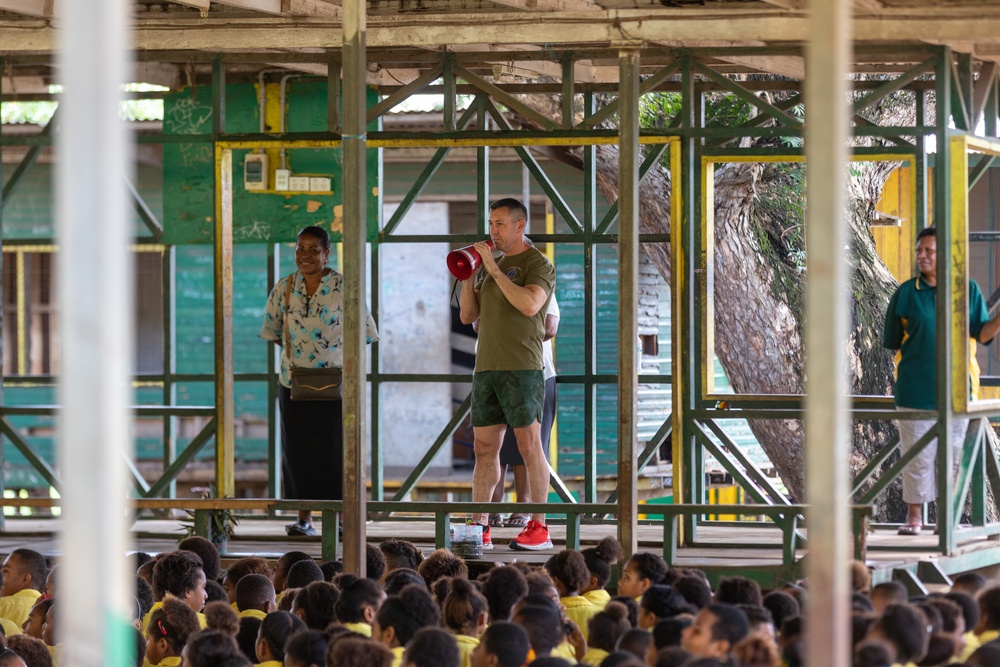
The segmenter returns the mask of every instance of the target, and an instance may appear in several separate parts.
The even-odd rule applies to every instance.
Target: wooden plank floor
[[[771,526],[724,527],[716,526],[701,526],[697,545],[679,549],[675,565],[701,568],[717,576],[751,570],[775,570],[775,575],[790,576],[791,572],[781,564],[781,532]],[[288,538],[283,527],[291,518],[274,519],[248,518],[241,521],[229,546],[229,558],[257,555],[275,558],[288,551],[300,550],[319,558],[321,553],[320,538]],[[913,566],[921,561],[935,561],[941,558],[935,551],[936,537],[929,531],[918,537],[901,537],[889,530],[877,530],[869,536],[868,545],[887,549],[869,551],[868,565],[875,571]],[[62,556],[56,535],[61,519],[7,517],[6,531],[0,534],[0,553],[5,554],[18,547],[29,547],[49,556]],[[134,549],[154,553],[171,550],[183,536],[183,527],[178,520],[141,519],[133,525]],[[428,520],[367,522],[368,541],[375,542],[392,537],[411,540],[427,554],[434,549],[434,523]],[[493,528],[495,550],[484,554],[484,561],[507,562],[514,560],[542,563],[565,544],[565,526],[554,524],[550,529],[556,550],[540,552],[513,551],[506,545],[519,531],[515,528]],[[1000,563],[1000,542],[980,538],[961,545],[958,555],[977,554],[977,560]],[[658,525],[640,525],[637,530],[640,550],[662,553],[662,527]],[[611,524],[584,524],[581,528],[581,541],[584,546],[594,545],[603,537],[616,535],[617,527]],[[895,551],[894,546],[923,548],[918,551]],[[796,557],[806,556],[806,550],[800,550]]]

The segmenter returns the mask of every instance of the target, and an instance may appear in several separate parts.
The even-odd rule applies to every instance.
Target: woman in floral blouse
[[[272,341],[283,348],[287,336],[289,349],[282,349],[279,382],[279,401],[281,417],[282,473],[285,497],[291,499],[342,500],[343,475],[342,401],[291,401],[291,367],[325,368],[343,366],[342,337],[343,305],[343,276],[326,265],[330,251],[330,235],[321,227],[309,226],[298,233],[295,251],[296,272],[279,280],[270,292],[260,337]],[[309,510],[299,511],[298,521],[285,527],[288,535],[316,535]],[[368,343],[378,340],[378,333],[370,313],[366,321]]]

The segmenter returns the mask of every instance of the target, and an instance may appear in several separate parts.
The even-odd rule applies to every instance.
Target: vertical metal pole
[[[584,149],[584,212],[585,216],[583,255],[584,303],[584,502],[591,503],[596,502],[597,452],[597,420],[596,416],[597,392],[594,376],[597,368],[596,353],[596,324],[597,314],[595,289],[597,278],[593,233],[598,222],[596,199],[597,188],[596,179],[597,170],[596,155],[597,147],[588,144]],[[588,91],[584,94],[585,116],[591,116],[596,110],[594,92]]]
[[[235,497],[234,409],[233,316],[233,161],[231,149],[220,151],[216,148],[215,153],[217,164],[215,191],[216,212],[214,218],[214,356],[216,424],[215,440],[216,444],[215,478],[216,490],[219,497]],[[226,110],[225,71],[220,57],[213,62],[212,90],[213,94],[213,141],[217,142],[225,132]]]
[[[335,133],[340,129],[341,77],[341,64],[337,59],[332,59],[328,65],[327,103],[328,107],[328,117],[327,128],[329,132]]]
[[[122,667],[135,661],[135,637],[128,615],[132,577],[119,565],[129,546],[129,513],[122,510],[128,490],[121,452],[132,452],[130,404],[134,337],[132,312],[134,275],[129,248],[133,230],[124,180],[135,167],[130,132],[120,117],[121,87],[131,68],[127,48],[130,5],[123,0],[56,3],[57,23],[74,29],[59,31],[59,74],[65,89],[61,101],[66,117],[57,138],[57,234],[63,251],[58,256],[59,334],[63,347],[60,383],[60,463],[64,478],[61,552],[74,555],[63,563],[59,640],[65,648],[62,664],[77,667]]]
[[[278,356],[281,350],[271,342],[266,341],[267,394],[268,400],[268,497],[273,498],[280,498],[282,493],[281,476],[281,458],[282,454],[279,422],[280,417],[277,405],[278,399],[277,383],[278,379]],[[277,244],[269,243],[267,249],[266,269],[267,273],[267,286],[273,286],[277,281],[280,271],[280,261]],[[331,63],[330,68],[335,67]]]
[[[639,53],[635,51],[619,51],[619,64],[620,121],[619,130],[619,288],[618,292],[619,314],[618,365],[618,473],[620,493],[618,512],[618,537],[628,558],[637,551],[636,523],[637,519],[636,439],[637,435],[638,310],[639,218],[638,174],[639,164]]]
[[[172,406],[176,405],[177,390],[174,375],[176,371],[176,350],[175,342],[176,328],[176,299],[175,295],[176,259],[176,247],[172,245],[164,245],[161,271],[163,295],[162,309],[163,361],[163,387],[162,398],[165,405]],[[176,436],[177,418],[173,415],[163,415],[163,462],[164,470],[173,463],[176,453]],[[166,496],[172,498],[176,496],[176,480],[172,480],[166,490]]]
[[[954,486],[952,473],[953,459],[950,444],[953,420],[952,405],[953,380],[952,375],[952,347],[955,343],[952,325],[954,306],[952,299],[952,229],[950,212],[952,203],[951,175],[952,163],[949,139],[949,123],[952,119],[952,50],[947,47],[940,47],[936,78],[936,125],[937,151],[933,179],[934,194],[933,203],[933,216],[937,230],[937,296],[936,302],[937,366],[937,407],[939,418],[937,429],[937,467],[938,497],[936,505],[936,521],[941,552],[950,554],[955,547],[953,506],[951,499]]]
[[[366,3],[362,0],[348,0],[343,3],[343,116],[344,238],[343,249],[344,271],[344,397],[343,401],[344,483],[344,537],[343,560],[346,571],[365,577],[366,449],[364,442],[366,359],[365,256],[366,226],[366,132],[365,77],[366,51],[365,39],[366,23]],[[337,528],[324,526],[324,531]]]
[[[701,138],[698,133],[701,123],[701,113],[690,56],[682,56],[681,107],[682,149],[681,173],[671,177],[681,179],[682,199],[679,220],[672,220],[673,272],[672,354],[673,404],[675,425],[672,437],[677,441],[673,449],[682,454],[679,470],[683,478],[680,485],[681,497],[675,497],[675,502],[696,503],[703,502],[699,491],[703,486],[704,473],[699,445],[695,441],[689,412],[697,407],[699,397],[696,368],[701,352],[698,344],[700,328],[695,310],[698,291],[699,235],[701,204]],[[680,539],[687,544],[696,539],[698,517],[686,514],[680,526]],[[679,464],[674,460],[675,479]]]
[[[381,394],[383,365],[380,344],[376,342],[371,345],[371,412],[370,423],[371,445],[371,498],[375,501],[384,501],[384,453],[383,440],[384,432],[382,420],[382,398]],[[381,259],[381,234],[376,234],[371,245],[371,306],[376,322],[381,309],[381,294],[383,263]],[[373,221],[379,228],[384,219],[383,194],[385,190],[383,180],[383,150],[379,147],[377,166],[377,221]],[[378,130],[382,131],[382,116],[375,120]]]
[[[846,240],[846,170],[848,163],[848,138],[847,81],[850,52],[850,7],[839,0],[814,0],[810,4],[805,90],[808,119],[805,144],[809,175],[807,189],[807,239],[809,278],[807,282],[806,357],[807,394],[805,404],[807,514],[810,548],[807,570],[810,587],[808,617],[824,620],[807,626],[806,646],[810,665],[817,667],[848,667],[851,663],[849,608],[848,564],[851,558],[849,489],[846,462],[849,457],[849,427],[845,351],[849,323],[848,310]]]
[[[487,145],[476,148],[477,158],[477,230],[484,234],[488,234],[488,223],[490,199],[490,149]],[[476,130],[483,131],[489,129],[489,118],[484,99],[480,99],[476,125]]]
[[[444,91],[443,96],[443,112],[444,132],[450,132],[455,131],[455,109],[456,105],[455,88],[455,80],[453,70],[453,57],[448,53],[443,56],[443,69],[442,78]]]

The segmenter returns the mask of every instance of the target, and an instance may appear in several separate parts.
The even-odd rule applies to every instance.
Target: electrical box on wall
[[[290,189],[289,184],[291,176],[291,171],[287,169],[275,169],[275,183],[274,187],[275,191],[287,191]]]
[[[263,191],[268,189],[268,159],[266,154],[259,153],[247,154],[244,161],[244,188],[248,191]]]

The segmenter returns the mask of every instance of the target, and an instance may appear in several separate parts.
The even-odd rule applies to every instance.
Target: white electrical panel
[[[291,171],[287,169],[275,169],[275,183],[274,187],[275,191],[288,191],[290,188]]]
[[[328,177],[309,177],[309,192],[326,192],[331,191],[331,183],[332,179]]]
[[[288,188],[290,191],[301,192],[309,191],[310,178],[305,176],[290,176],[288,180]]]
[[[268,159],[266,154],[260,153],[247,154],[244,161],[244,188],[248,191],[263,191],[268,189]]]

